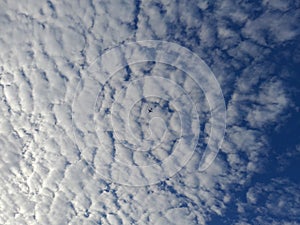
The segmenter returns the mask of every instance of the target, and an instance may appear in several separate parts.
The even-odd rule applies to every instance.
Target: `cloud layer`
[[[295,1],[263,1],[259,3],[239,2],[229,0],[212,2],[204,1],[117,1],[52,1],[42,2],[24,1],[20,2],[10,1],[0,3],[0,151],[0,224],[209,224],[217,216],[223,216],[235,209],[239,215],[232,221],[238,224],[299,224],[299,191],[295,182],[280,178],[271,179],[267,182],[250,183],[257,172],[265,171],[264,164],[272,154],[267,130],[284,122],[283,115],[289,107],[293,106],[285,81],[290,76],[294,75],[285,62],[299,63],[296,52],[299,47],[296,42],[299,37],[299,4]],[[166,65],[146,63],[128,67],[119,72],[122,79],[127,80],[130,73],[144,76],[154,73],[165,73],[168,78],[191,92],[200,103],[200,141],[192,158],[181,171],[172,177],[153,185],[134,187],[118,185],[100,176],[101,171],[96,170],[93,163],[99,153],[97,149],[99,134],[89,131],[89,125],[79,118],[72,122],[73,100],[77,93],[89,97],[76,109],[89,110],[99,92],[88,88],[81,92],[80,81],[87,79],[88,69],[97,57],[117,45],[130,41],[151,39],[170,41],[186,47],[201,57],[214,73],[224,93],[227,111],[227,131],[220,153],[211,166],[203,172],[198,169],[211,126],[209,107],[204,94],[195,87],[195,83],[182,72]],[[111,109],[112,103],[117,101],[112,91],[127,83],[114,78],[104,86],[101,76],[89,77],[90,84],[105,88],[105,96],[99,96],[99,103],[103,104],[103,112],[113,111],[123,113],[122,104],[117,104]],[[133,114],[141,115],[148,110],[167,121],[177,121],[176,113],[171,106],[161,107],[165,103],[150,99],[149,103],[138,102],[133,109]],[[122,160],[141,165],[149,160],[160,160],[168,156],[168,148],[146,159],[139,153],[135,156],[121,155]],[[151,120],[145,116],[136,121],[132,128],[139,137],[148,131],[137,122]],[[160,121],[154,120],[152,141],[157,141],[163,129]],[[153,80],[147,86],[157,90],[161,88],[159,82],[149,85]],[[179,136],[174,127],[174,133],[170,132],[170,141]],[[95,122],[101,128],[105,127],[104,121],[99,119]],[[236,200],[239,191],[243,191],[244,200]],[[120,140],[127,138],[120,126]],[[99,140],[108,143],[116,140]]]

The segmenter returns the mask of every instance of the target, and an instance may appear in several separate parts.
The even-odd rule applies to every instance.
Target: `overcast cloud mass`
[[[55,225],[72,224],[197,225],[232,224],[293,225],[300,224],[300,181],[299,177],[300,143],[299,95],[300,49],[300,1],[293,0],[236,1],[232,0],[198,1],[145,0],[33,1],[1,0],[0,5],[0,224],[17,225],[51,224]],[[145,40],[165,41],[158,46],[150,46]],[[134,48],[126,48],[127,43],[139,42]],[[164,47],[170,42],[172,47]]]

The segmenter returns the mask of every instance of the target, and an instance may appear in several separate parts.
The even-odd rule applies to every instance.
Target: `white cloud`
[[[239,202],[238,205],[243,208],[243,212],[238,216],[243,220],[250,222],[248,223],[271,224],[295,224],[299,223],[299,206],[300,202],[299,189],[296,183],[285,179],[280,179],[274,179],[269,183],[258,183],[254,186],[250,187],[246,195],[246,202]],[[250,218],[247,214],[252,215]]]
[[[289,106],[288,91],[281,80],[281,75],[268,56],[274,48],[299,36],[299,30],[295,29],[299,12],[292,1],[263,1],[263,5],[255,8],[250,4],[237,5],[233,0],[213,3],[204,1],[199,3],[187,1],[179,3],[170,1],[154,2],[141,1],[139,5],[130,1],[90,1],[19,2],[13,1],[0,3],[0,128],[0,224],[204,224],[215,215],[224,215],[229,203],[235,198],[231,190],[250,181],[253,174],[263,169],[262,163],[268,154],[268,145],[264,131],[265,126],[280,122],[279,118],[285,108]],[[202,154],[201,150],[206,141],[211,125],[208,105],[203,94],[183,72],[158,64],[147,64],[131,66],[132,73],[138,76],[145,73],[166,73],[168,78],[190,91],[189,96],[204,104],[196,104],[200,111],[201,142],[192,158],[183,170],[165,182],[140,188],[121,186],[114,184],[95,174],[94,165],[98,152],[99,134],[94,129],[93,115],[86,124],[81,120],[72,121],[72,109],[76,116],[94,106],[94,100],[106,77],[97,74],[84,85],[90,85],[86,92],[79,92],[78,97],[87,100],[77,108],[72,104],[79,79],[88,77],[86,69],[98,55],[118,44],[129,40],[154,38],[177,42],[189,48],[204,59],[214,72],[221,85],[227,101],[228,129],[221,153],[209,169],[202,173],[198,171]],[[257,216],[253,221],[264,224],[263,216],[270,218],[274,215],[287,216],[296,221],[299,210],[299,191],[295,183],[276,179],[269,185],[258,184],[247,191],[247,202],[238,203],[238,210],[242,214],[240,224],[252,223],[247,217],[247,210],[254,210]],[[128,162],[140,164],[169,156],[170,146],[165,143],[163,151],[149,155],[138,153],[132,155],[120,148],[115,153],[120,159],[125,158]],[[121,93],[124,75],[104,86],[105,98],[101,105],[109,111],[117,95],[109,90],[116,88],[117,93]],[[162,110],[161,105],[152,104],[153,115],[165,118],[174,133],[170,134],[168,141],[177,136],[179,117]],[[164,94],[175,96],[180,92],[175,89],[157,82],[147,86]],[[152,140],[157,141],[165,129],[160,120],[154,120]],[[132,89],[132,99],[142,96],[146,90],[141,86]],[[105,115],[99,114],[96,125],[106,129],[112,128],[103,119]],[[121,117],[127,104],[115,104],[116,118]],[[134,116],[149,111],[148,105],[136,106]],[[137,124],[132,128],[141,137],[148,127]],[[101,141],[119,147],[115,139],[101,135]],[[273,221],[268,224],[296,224],[285,220]],[[176,102],[188,107],[188,99],[183,97]],[[75,142],[72,125],[76,127],[75,134],[83,138]],[[121,138],[127,139],[120,120]],[[264,206],[256,206],[261,196],[264,200]],[[251,15],[255,10],[259,12],[256,16]],[[141,118],[141,123],[150,118]],[[107,64],[116,62],[108,59]],[[191,131],[196,127],[191,123]],[[175,106],[169,106],[171,112]],[[135,142],[134,138],[126,141]],[[149,173],[153,177],[158,175]]]

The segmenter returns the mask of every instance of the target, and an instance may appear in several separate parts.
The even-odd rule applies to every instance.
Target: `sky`
[[[207,1],[203,0],[149,0],[32,1],[1,0],[0,8],[0,224],[54,224],[102,224],[173,225],[177,224],[230,225],[300,225],[300,181],[299,177],[300,147],[300,97],[300,41],[300,2],[291,0],[236,1],[232,0]]]

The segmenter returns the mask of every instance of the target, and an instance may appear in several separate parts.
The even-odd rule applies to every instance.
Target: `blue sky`
[[[237,1],[232,0],[206,1],[137,0],[49,1],[28,1],[0,1],[0,212],[0,224],[222,224],[246,225],[250,224],[275,225],[300,225],[300,195],[299,184],[300,140],[299,97],[300,47],[299,40],[300,2],[291,0]]]

